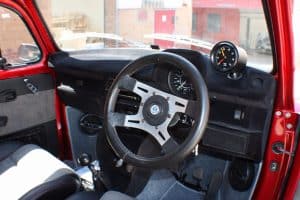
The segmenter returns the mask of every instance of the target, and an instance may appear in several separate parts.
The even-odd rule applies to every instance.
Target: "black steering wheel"
[[[169,166],[182,160],[188,155],[199,142],[203,135],[208,120],[209,108],[209,102],[207,88],[205,83],[201,75],[195,66],[183,57],[169,53],[154,53],[140,58],[130,63],[118,74],[109,90],[105,104],[104,125],[108,141],[116,154],[125,162],[140,167],[153,168]],[[167,63],[175,66],[179,69],[182,70],[192,83],[194,88],[195,96],[195,100],[190,100],[179,97],[148,85],[139,81],[132,77],[134,73],[151,64],[162,64]],[[143,130],[152,136],[159,144],[163,153],[156,157],[147,157],[135,154],[126,147],[120,139],[115,127],[130,127]],[[176,113],[184,113],[193,118],[193,123],[188,135],[184,141],[179,145],[168,132],[168,126],[172,120]],[[141,102],[137,114],[133,115],[118,113],[115,110],[117,99],[120,90],[127,90],[137,94],[141,97]],[[163,67],[165,65],[158,65]]]

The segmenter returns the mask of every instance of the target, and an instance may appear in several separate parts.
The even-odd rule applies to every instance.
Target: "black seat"
[[[80,183],[79,179],[73,170],[62,162],[46,151],[35,145],[26,145],[16,142],[10,142],[8,143],[0,144],[0,194],[3,199],[20,199],[24,200],[47,199],[64,199],[80,189]]]

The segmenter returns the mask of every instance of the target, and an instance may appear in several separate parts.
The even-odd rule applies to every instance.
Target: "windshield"
[[[83,0],[36,0],[37,4],[59,48],[66,51],[89,49],[116,48],[150,48],[150,45],[157,45],[160,49],[173,48],[186,48],[208,53],[215,43],[224,40],[228,40],[245,49],[248,54],[248,66],[254,67],[270,73],[273,68],[272,50],[263,10],[261,0],[243,0],[239,1],[233,0]]]

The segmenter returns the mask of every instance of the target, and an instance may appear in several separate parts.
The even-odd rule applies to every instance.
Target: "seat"
[[[102,200],[135,200],[135,198],[129,196],[123,193],[122,193],[115,191],[108,191],[102,195],[102,196],[100,199],[101,194],[99,194],[95,192],[90,192],[92,191],[86,192],[87,191],[83,192],[76,193],[67,198],[66,200]]]
[[[129,196],[123,193],[122,193],[115,191],[109,191],[105,193],[104,194],[100,199],[101,200],[135,200],[135,198]]]
[[[79,179],[73,170],[65,164],[46,151],[35,145],[30,144],[26,145],[16,142],[10,142],[8,143],[0,144],[0,194],[2,199],[12,200],[17,199],[25,200],[50,199],[64,199],[80,189],[80,183]]]

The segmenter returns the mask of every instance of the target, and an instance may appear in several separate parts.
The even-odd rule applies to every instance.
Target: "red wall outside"
[[[154,33],[160,33],[173,34],[175,27],[174,20],[175,14],[175,10],[156,10],[155,13],[155,22]],[[173,42],[169,41],[155,39],[154,42],[155,44],[160,46],[162,48],[172,48],[174,44]],[[163,15],[165,17],[165,21],[162,20]]]
[[[192,33],[193,37],[212,42],[213,43],[217,41],[227,40],[239,44],[239,40],[240,18],[240,13],[238,9],[234,9],[228,8],[229,9],[219,8],[194,8],[192,12],[197,13],[197,30]],[[212,33],[207,31],[207,18],[208,14],[217,14],[221,16],[221,23],[220,32],[216,33]],[[235,29],[227,28],[228,27],[235,27]]]

